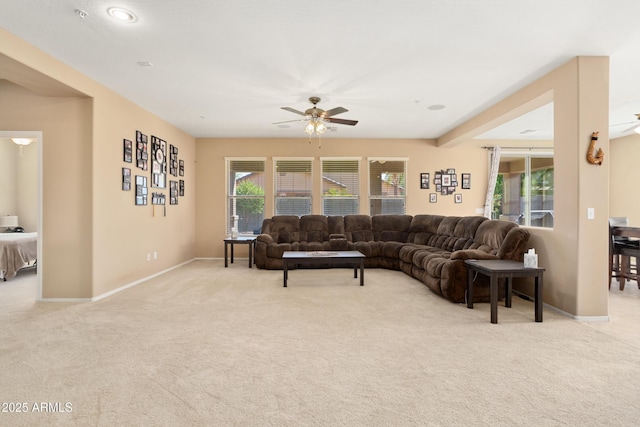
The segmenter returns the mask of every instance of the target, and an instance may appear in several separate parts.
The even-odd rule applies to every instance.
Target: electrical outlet
[[[147,261],[150,261],[151,259],[151,254],[149,253],[147,253]]]
[[[595,219],[595,209],[593,208],[588,208],[587,211],[587,219],[591,220]]]
[[[157,251],[154,251],[153,256],[154,259],[158,259],[157,258],[158,254],[157,256]]]

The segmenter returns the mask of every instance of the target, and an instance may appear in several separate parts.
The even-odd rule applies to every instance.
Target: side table
[[[237,237],[228,237],[224,239],[225,268],[228,267],[228,246],[231,245],[231,263],[235,262],[234,261],[234,244],[245,244],[249,246],[249,268],[251,268],[254,263],[254,253],[256,248],[257,236],[239,236]]]
[[[535,322],[543,322],[543,276],[544,268],[525,268],[522,262],[507,260],[465,260],[468,271],[467,298],[467,307],[473,309],[473,284],[474,272],[486,275],[490,278],[491,323],[498,323],[497,318],[498,296],[498,283],[500,278],[506,278],[505,291],[505,307],[511,307],[512,281],[514,277],[535,277],[534,301],[535,311]]]

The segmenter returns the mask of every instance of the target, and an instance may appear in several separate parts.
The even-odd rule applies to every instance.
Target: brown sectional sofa
[[[453,302],[461,303],[465,301],[467,278],[466,259],[506,259],[522,261],[530,235],[528,231],[509,221],[492,220],[479,216],[456,217],[424,214],[420,215],[352,215],[340,216],[306,215],[301,217],[284,215],[276,216],[264,220],[257,242],[255,258],[257,267],[265,269],[283,269],[282,253],[286,251],[357,250],[366,255],[365,266],[399,270],[421,281],[436,293]],[[474,283],[474,301],[488,301],[488,282],[484,276],[479,276]]]

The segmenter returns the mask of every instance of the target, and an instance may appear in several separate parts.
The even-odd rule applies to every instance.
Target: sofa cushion
[[[410,215],[401,215],[376,215],[371,218],[373,235],[374,240],[379,241],[387,241],[406,242],[408,236],[411,223],[413,217]]]
[[[314,242],[323,242],[328,240],[329,236],[328,216],[320,215],[303,215],[299,221],[299,241]]]
[[[374,240],[373,235],[371,217],[368,215],[345,215],[344,218],[345,235],[347,239],[352,242],[358,242],[362,241],[366,242]]]
[[[488,253],[496,255],[504,240],[509,231],[514,228],[519,226],[513,222],[500,220],[488,220],[479,225],[474,238],[474,242],[468,249],[478,249]]]

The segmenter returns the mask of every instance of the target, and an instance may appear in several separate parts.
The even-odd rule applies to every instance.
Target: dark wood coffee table
[[[307,264],[316,265],[322,264],[332,266],[353,266],[354,270],[354,278],[358,278],[358,266],[360,270],[360,286],[364,286],[364,263],[365,255],[358,251],[315,251],[311,252],[295,251],[285,251],[282,256],[283,262],[284,287],[287,287],[288,273],[288,269],[289,265]]]

